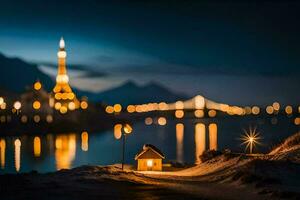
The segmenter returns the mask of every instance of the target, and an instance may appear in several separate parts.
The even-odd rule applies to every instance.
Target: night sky
[[[106,73],[107,76],[83,80],[79,78],[72,82],[74,86],[86,89],[92,85],[93,91],[101,91],[130,79],[142,84],[153,80],[165,85],[176,91],[185,92],[191,95],[199,93],[220,101],[228,101],[234,103],[248,103],[250,97],[264,95],[266,97],[258,99],[258,103],[264,103],[271,100],[294,101],[300,100],[295,94],[299,88],[298,79],[300,68],[300,43],[299,34],[300,4],[295,1],[229,1],[225,3],[221,1],[148,1],[98,1],[94,0],[78,1],[34,1],[0,0],[0,52],[6,55],[20,57],[28,61],[41,64],[50,63],[55,64],[58,41],[61,36],[65,38],[69,64],[84,64],[83,70],[91,70]],[[242,98],[233,98],[237,93],[241,94]],[[258,85],[264,85],[261,90],[257,92]],[[42,68],[51,74],[51,69]],[[265,95],[269,90],[274,90],[269,94]],[[219,93],[225,90],[226,94]]]

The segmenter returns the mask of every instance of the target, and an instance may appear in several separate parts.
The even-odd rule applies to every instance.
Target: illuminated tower
[[[59,50],[57,54],[58,58],[58,71],[56,79],[56,84],[54,88],[53,89],[54,97],[50,102],[50,106],[54,106],[55,109],[60,111],[63,114],[67,112],[69,110],[74,110],[78,108],[79,106],[79,101],[78,101],[69,84],[69,78],[67,74],[66,63],[66,58],[67,54],[65,50],[65,43],[63,39],[62,37],[59,43]]]

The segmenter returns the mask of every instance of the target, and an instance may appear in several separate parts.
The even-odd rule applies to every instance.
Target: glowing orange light
[[[292,106],[289,106],[289,105],[285,107],[285,110],[286,114],[290,115],[291,113],[292,115],[293,110]]]
[[[266,111],[268,114],[273,114],[274,110],[273,106],[267,106]]]
[[[41,105],[42,104],[38,101],[34,101],[32,106],[34,106],[32,107],[36,110],[40,109]]]
[[[146,119],[145,117],[145,124],[147,125],[151,125],[153,123],[153,119],[151,117],[147,117]]]
[[[183,110],[184,108],[184,103],[181,101],[177,101],[175,104],[175,109],[179,110]]]
[[[294,123],[296,125],[300,125],[300,117],[296,117],[298,118],[295,118]]]
[[[120,124],[116,124],[114,127],[114,135],[115,139],[120,139],[122,136],[122,125]]]
[[[82,101],[80,104],[81,109],[83,109],[83,110],[88,108],[88,103],[86,101]]]
[[[129,124],[125,124],[123,128],[125,134],[130,134],[131,133],[133,129],[132,128]]]
[[[106,112],[106,113],[110,114],[114,112],[114,108],[111,106],[107,106],[105,110]]]
[[[209,110],[208,115],[210,117],[215,117],[217,113],[215,110]]]
[[[16,139],[14,143],[15,147],[15,168],[18,173],[20,171],[21,163],[21,141],[18,139]]]
[[[34,137],[34,156],[36,157],[40,157],[41,153],[41,139],[38,137]]]
[[[252,114],[257,115],[260,113],[260,108],[257,106],[253,106],[252,109]]]
[[[59,110],[61,107],[62,106],[60,102],[56,102],[54,106],[56,110]]]
[[[184,111],[182,110],[176,110],[175,113],[175,117],[178,118],[183,118],[184,116]]]
[[[74,102],[69,102],[68,107],[70,110],[75,110],[76,106]]]
[[[115,104],[114,107],[114,112],[118,113],[121,112],[122,108],[123,107],[119,104]]]
[[[128,105],[127,108],[128,113],[132,113],[135,112],[135,106],[133,105]]]
[[[6,103],[5,102],[1,104],[0,107],[3,111],[4,110],[6,109]]]
[[[88,151],[88,134],[85,130],[83,133],[82,131],[81,138],[82,141],[81,148],[83,151]]]
[[[38,81],[34,83],[34,89],[36,90],[40,90],[42,86],[42,84]]]
[[[61,108],[60,106],[60,113],[63,114],[67,113],[67,109],[68,110],[66,106],[62,106]]]
[[[280,104],[278,102],[274,102],[272,105],[275,111],[279,111],[280,108]]]
[[[250,154],[252,154],[254,146],[258,144],[260,144],[259,141],[262,138],[260,137],[258,132],[256,132],[256,128],[255,128],[252,130],[251,126],[249,131],[248,133],[245,129],[244,131],[244,135],[241,138],[241,139],[243,142],[242,141],[242,145],[246,145],[245,149],[246,149],[250,148],[249,149]]]
[[[167,121],[165,117],[159,117],[158,120],[158,124],[162,126],[166,125]]]
[[[194,117],[200,118],[204,117],[204,111],[202,110],[195,110],[194,115],[196,116]]]

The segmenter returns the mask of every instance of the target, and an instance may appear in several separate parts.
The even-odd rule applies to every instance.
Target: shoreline
[[[1,196],[7,199],[65,199],[138,199],[146,198],[151,199],[241,199],[245,200],[258,199],[296,199],[300,197],[300,193],[296,190],[300,185],[299,175],[300,173],[300,164],[284,160],[274,160],[267,158],[254,158],[237,155],[224,155],[224,154],[196,166],[186,168],[182,168],[176,171],[162,172],[141,172],[130,169],[128,164],[123,172],[118,165],[100,166],[90,166],[86,165],[71,169],[64,169],[59,171],[47,173],[37,173],[37,172],[14,174],[8,174],[0,175],[0,188]],[[290,183],[294,183],[294,187],[291,187]],[[284,173],[284,177],[280,175]]]

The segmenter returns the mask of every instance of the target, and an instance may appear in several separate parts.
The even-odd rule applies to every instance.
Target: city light
[[[21,105],[22,106],[20,101],[17,101],[15,102],[13,107],[17,110],[21,109]]]
[[[249,131],[244,130],[244,136],[243,134],[241,138],[240,138],[242,141],[241,145],[246,145],[245,150],[249,149],[249,153],[252,154],[253,152],[253,148],[256,146],[254,145],[258,145],[262,144],[258,141],[262,138],[258,135],[260,135],[260,133],[256,131],[256,128],[253,129],[250,127]]]
[[[39,90],[41,89],[42,85],[39,81],[38,81],[34,83],[34,89],[38,91]]]

